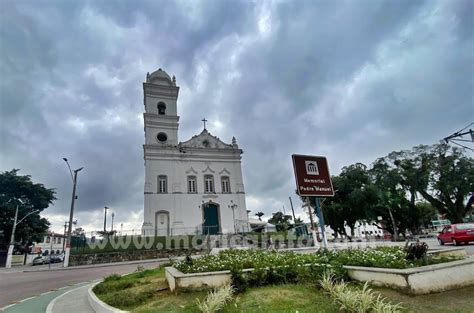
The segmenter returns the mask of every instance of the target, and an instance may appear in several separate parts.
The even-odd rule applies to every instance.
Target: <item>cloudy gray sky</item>
[[[45,212],[55,230],[60,230],[70,209],[71,179],[62,157],[68,157],[73,168],[85,166],[79,177],[77,211],[78,222],[88,230],[101,228],[104,204],[114,209],[117,223],[124,223],[124,228],[139,228],[142,222],[144,168],[142,155],[143,133],[143,105],[142,84],[146,74],[160,67],[176,77],[180,90],[178,109],[181,120],[179,137],[182,142],[202,130],[202,117],[209,119],[209,131],[229,143],[233,135],[244,150],[243,167],[248,209],[268,214],[289,206],[288,198],[295,190],[291,158],[292,153],[327,155],[332,174],[337,174],[343,166],[358,162],[369,164],[378,157],[419,144],[431,144],[472,122],[474,115],[474,1],[468,1],[179,1],[48,1],[0,0],[0,145],[0,171],[21,168],[21,174],[32,174],[33,180],[57,189],[58,201]]]

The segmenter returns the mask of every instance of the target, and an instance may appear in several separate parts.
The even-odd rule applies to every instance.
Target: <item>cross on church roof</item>
[[[204,129],[206,129],[206,124],[207,120],[204,118],[201,120],[204,124]]]

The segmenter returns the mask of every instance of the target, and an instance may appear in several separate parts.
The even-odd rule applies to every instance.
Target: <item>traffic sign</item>
[[[326,157],[319,156],[297,155],[292,155],[293,164],[297,188],[297,193],[302,196],[330,197],[334,196],[334,191],[329,171]]]

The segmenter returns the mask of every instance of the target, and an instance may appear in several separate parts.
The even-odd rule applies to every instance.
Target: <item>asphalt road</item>
[[[446,249],[456,247],[464,248],[466,251],[468,255],[474,255],[474,242],[470,242],[469,244],[462,244],[458,246],[455,246],[451,244],[446,244],[442,246],[440,246],[435,238],[431,238],[429,239],[422,239],[422,241],[425,241],[428,245],[430,249]]]
[[[39,294],[74,284],[100,279],[113,273],[123,274],[135,271],[138,265],[148,268],[153,268],[158,266],[161,262],[152,262],[154,263],[126,264],[110,265],[103,267],[99,267],[79,268],[63,270],[59,269],[47,270],[47,266],[40,268],[27,268],[35,271],[29,272],[24,272],[17,270],[4,270],[0,271],[0,308],[23,299],[39,295]],[[61,264],[55,264],[56,268]]]

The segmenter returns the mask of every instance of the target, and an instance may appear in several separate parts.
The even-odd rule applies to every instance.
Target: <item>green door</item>
[[[218,234],[219,230],[218,208],[217,204],[210,203],[205,206],[204,207],[204,217],[203,230],[203,234]]]

